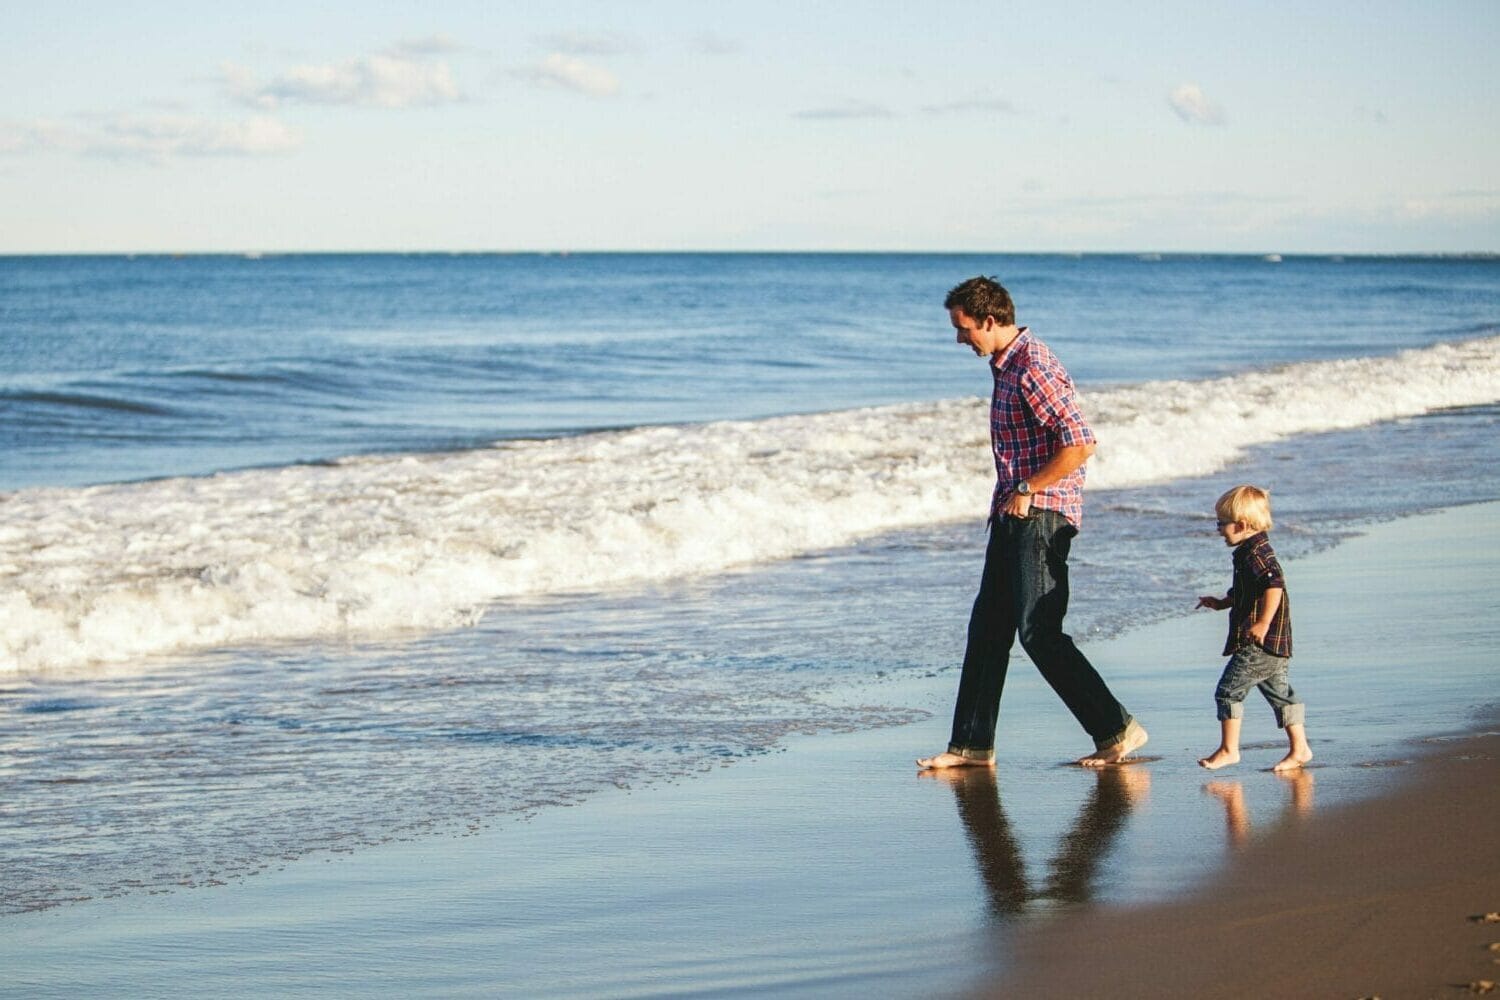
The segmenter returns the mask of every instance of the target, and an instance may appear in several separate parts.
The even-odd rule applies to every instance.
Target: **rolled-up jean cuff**
[[[1132,715],[1127,717],[1126,725],[1119,731],[1107,737],[1095,739],[1096,750],[1103,751],[1125,743],[1132,733],[1141,728]]]
[[[1223,721],[1242,718],[1244,711],[1243,702],[1220,702],[1217,706],[1217,717],[1218,721]]]
[[[948,748],[948,752],[969,760],[984,762],[992,762],[995,757],[995,749],[978,750],[950,744]]]
[[[1305,718],[1305,704],[1298,702],[1283,707],[1277,714],[1278,727],[1284,729],[1291,725],[1303,725]]]

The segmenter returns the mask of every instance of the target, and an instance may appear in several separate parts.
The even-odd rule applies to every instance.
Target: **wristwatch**
[[[1015,492],[1019,495],[1024,496],[1030,496],[1032,492],[1030,485],[1027,481],[1023,479],[1017,484]]]

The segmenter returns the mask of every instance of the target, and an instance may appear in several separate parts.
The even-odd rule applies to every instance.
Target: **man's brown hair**
[[[1007,290],[994,278],[981,275],[964,281],[949,291],[944,303],[945,308],[952,309],[956,308],[977,322],[982,323],[987,316],[993,316],[1000,326],[1012,326],[1015,322],[1014,304]]]

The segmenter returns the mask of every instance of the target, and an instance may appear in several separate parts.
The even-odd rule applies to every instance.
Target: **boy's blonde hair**
[[[1215,509],[1220,521],[1237,522],[1254,531],[1269,531],[1272,526],[1269,491],[1248,484],[1235,487],[1224,493],[1218,500]]]

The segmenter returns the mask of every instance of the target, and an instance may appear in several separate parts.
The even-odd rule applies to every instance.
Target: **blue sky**
[[[1500,252],[1500,3],[1090,3],[554,2],[306,4],[0,3],[0,253],[295,250],[761,250],[1395,252]]]

